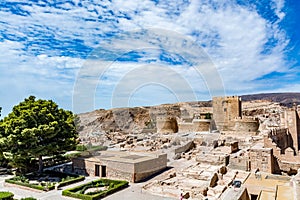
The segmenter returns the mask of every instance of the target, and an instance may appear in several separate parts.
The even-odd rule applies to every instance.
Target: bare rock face
[[[165,104],[157,106],[145,107],[123,108],[118,108],[107,110],[102,109],[87,113],[79,114],[78,126],[79,136],[83,142],[92,141],[92,142],[105,143],[105,141],[112,139],[110,135],[117,131],[120,135],[145,133],[168,132],[172,133],[178,131],[177,123],[185,121],[194,117],[196,113],[212,113],[212,102],[187,102],[185,103]],[[247,102],[243,100],[242,109],[244,118],[256,118],[260,121],[260,126],[259,130],[261,131],[267,128],[277,127],[280,123],[280,113],[282,113],[285,108],[279,103],[273,102],[266,100],[252,100]],[[118,138],[119,142],[124,139]]]
[[[211,109],[211,102],[188,102],[186,103],[164,104],[163,105],[148,107],[121,108],[117,108],[108,110],[101,109],[86,113],[78,114],[79,118],[79,123],[77,124],[80,137],[83,141],[95,141],[100,143],[113,138],[108,138],[110,133],[118,132],[124,134],[133,134],[157,132],[157,124],[159,120],[164,118],[171,117],[174,122],[184,117],[193,117],[194,112],[202,111],[207,109]],[[173,128],[176,131],[176,122]],[[162,124],[163,127],[168,124]]]

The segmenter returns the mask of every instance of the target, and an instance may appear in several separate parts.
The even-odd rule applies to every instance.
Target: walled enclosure
[[[286,110],[281,114],[280,118],[281,122],[280,124],[280,128],[273,129],[269,131],[269,133],[264,136],[264,148],[272,148],[273,152],[272,156],[274,157],[274,164],[277,164],[279,170],[288,172],[292,170],[297,170],[300,166],[299,142],[300,129],[299,128],[299,111],[296,110],[296,108]]]
[[[154,174],[159,172],[163,170],[167,167],[167,154],[151,154],[147,153],[139,154],[134,153],[122,152],[107,151],[100,154],[100,155],[87,158],[77,158],[73,159],[73,168],[75,173],[79,174],[83,174],[91,176],[107,177],[109,178],[126,180],[132,182],[138,182],[143,180]]]

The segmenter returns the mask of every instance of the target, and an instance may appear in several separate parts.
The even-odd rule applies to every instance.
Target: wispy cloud
[[[203,61],[203,55],[207,55],[218,75],[228,94],[235,94],[260,91],[265,90],[265,85],[275,72],[285,74],[283,78],[287,80],[291,72],[287,49],[289,42],[289,35],[281,24],[286,15],[285,4],[284,0],[271,0],[263,4],[259,1],[225,1],[209,0],[193,1],[179,0],[153,1],[149,0],[141,1],[136,0],[128,1],[121,0],[96,2],[68,1],[59,2],[37,1],[20,2],[12,0],[0,3],[0,23],[2,28],[0,32],[0,56],[1,80],[6,80],[0,85],[1,99],[6,114],[11,106],[32,93],[40,97],[51,98],[60,102],[65,107],[71,110],[71,103],[73,88],[81,68],[86,64],[93,54],[95,62],[101,62],[104,66],[108,63],[112,63],[102,75],[88,71],[84,79],[90,84],[100,84],[94,96],[102,101],[97,101],[95,107],[107,107],[113,91],[124,77],[130,77],[130,73],[141,66],[153,64],[170,67],[175,74],[179,74],[190,86],[198,99],[206,97],[210,89],[218,86],[209,86],[216,82],[213,77],[205,77],[193,67],[196,59]],[[160,30],[161,41],[154,37],[139,36],[135,37],[127,35],[153,29]],[[157,71],[153,73],[146,66],[144,70],[152,80],[159,80],[160,75]],[[164,78],[169,79],[169,84],[175,83],[178,78],[171,73]],[[184,45],[184,40],[189,41],[192,48],[187,53]],[[166,98],[166,90],[161,91],[153,99],[157,100],[158,96]],[[202,50],[193,52],[193,45],[198,45]],[[190,92],[179,89],[180,95]],[[15,91],[7,91],[8,86],[15,88]],[[279,84],[269,88],[273,90],[281,86]],[[135,81],[142,83],[139,77],[134,77]],[[160,82],[155,81],[159,84],[151,88],[158,88]],[[182,36],[178,41],[178,35]],[[206,74],[212,74],[207,70]]]

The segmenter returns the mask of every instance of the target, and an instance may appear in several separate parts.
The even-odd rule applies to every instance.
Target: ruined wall
[[[254,170],[258,169],[263,172],[273,173],[274,172],[273,149],[271,148],[253,148],[249,150],[250,166],[250,170]]]
[[[232,169],[242,170],[245,171],[249,171],[250,167],[249,164],[249,160],[247,156],[239,156],[233,157],[231,156],[230,158],[228,167]]]
[[[293,147],[297,154],[300,149],[299,147],[300,143],[300,125],[299,114],[294,107],[293,109],[285,110],[285,111],[281,116],[281,128],[287,128],[289,131],[291,135],[293,143]]]
[[[297,170],[300,166],[300,157],[298,152],[298,156],[290,142],[292,139],[291,135],[289,134],[288,129],[273,129],[275,130],[271,130],[269,134],[264,136],[264,147],[273,149],[274,163],[275,167],[274,167],[276,171],[285,171],[287,172],[291,170]]]
[[[175,117],[158,117],[156,120],[157,132],[160,133],[177,133],[178,131],[178,126],[177,121]]]
[[[210,127],[211,125],[211,120],[209,119],[194,119],[193,121],[194,131],[197,132],[208,132],[212,129]]]
[[[256,120],[244,119],[240,119],[238,120],[234,120],[233,125],[234,123],[233,127],[233,131],[250,132],[256,132],[258,130],[259,126],[259,122]]]
[[[188,142],[182,146],[177,148],[174,150],[175,154],[176,154],[180,153],[185,152],[193,148],[194,148],[195,145],[193,141],[190,141]]]
[[[193,132],[194,130],[194,124],[191,122],[181,122],[179,123],[178,124],[178,132],[182,133],[185,132]]]
[[[282,128],[280,129],[276,129],[270,130],[270,131],[267,136],[266,134],[264,137],[264,147],[270,148],[274,148],[274,145],[281,150],[281,153],[285,153],[284,152],[286,148],[291,147],[293,150],[294,146],[293,139],[287,128]]]
[[[193,119],[192,122],[182,122],[178,123],[178,132],[209,132],[211,129],[211,120],[209,119]]]
[[[222,165],[227,166],[229,162],[229,155],[224,154],[222,153],[218,154],[214,153],[212,154],[208,152],[209,153],[203,154],[201,156],[201,154],[196,157],[196,161],[202,163],[206,163],[212,165]],[[204,151],[203,153],[205,153]]]

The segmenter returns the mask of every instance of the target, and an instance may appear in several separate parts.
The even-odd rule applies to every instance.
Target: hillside
[[[79,114],[79,125],[78,129],[81,139],[85,138],[89,140],[88,138],[99,138],[99,136],[103,136],[106,134],[108,138],[111,133],[117,132],[125,134],[134,134],[144,132],[156,132],[156,121],[157,117],[175,117],[179,119],[188,118],[193,118],[194,112],[203,112],[207,113],[212,111],[211,102],[183,102],[185,103],[166,104],[155,106],[151,106],[127,108],[116,108],[107,110],[101,109],[86,113]]]
[[[157,117],[176,117],[178,121],[193,118],[194,113],[203,113],[212,112],[212,101],[207,101],[205,102],[187,102],[171,104],[166,104],[155,106],[150,106],[127,108],[116,108],[107,110],[101,109],[86,113],[79,114],[80,121],[78,130],[80,135],[80,138],[86,141],[92,141],[102,143],[114,136],[112,135],[120,135],[144,133],[156,133],[156,121]],[[261,94],[245,95],[241,96],[243,103],[243,115],[247,116],[258,117],[262,123],[271,124],[273,123],[278,124],[279,113],[282,112],[284,106],[290,107],[295,103],[300,104],[300,93],[271,93],[269,94]],[[263,115],[268,115],[269,118],[264,119]]]
[[[269,100],[267,101],[277,102],[284,106],[291,107],[294,103],[299,104],[300,104],[300,93],[263,93],[259,94],[241,95],[243,101],[263,100]]]

